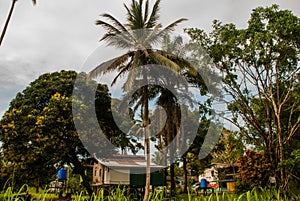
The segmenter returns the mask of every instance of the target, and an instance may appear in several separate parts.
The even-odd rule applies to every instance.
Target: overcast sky
[[[102,28],[95,26],[94,22],[99,18],[99,14],[108,12],[124,23],[125,15],[125,10],[122,3],[130,4],[129,0],[124,1],[116,0],[107,1],[101,0],[37,0],[37,5],[33,6],[31,0],[18,0],[4,40],[0,49],[0,66],[1,70],[0,79],[0,116],[8,109],[9,102],[13,99],[18,91],[22,91],[30,82],[35,80],[40,75],[47,72],[58,71],[64,69],[73,69],[80,72],[86,60],[94,51],[99,46],[105,46],[98,41],[105,32]],[[212,20],[217,19],[225,23],[234,23],[240,28],[245,27],[252,9],[261,6],[271,5],[275,3],[279,5],[281,9],[285,9],[292,10],[295,15],[300,16],[300,5],[299,0],[284,0],[278,1],[265,0],[162,0],[160,13],[162,25],[166,25],[182,17],[190,19],[177,28],[178,33],[185,27],[195,27],[207,30],[211,28]],[[1,32],[10,7],[11,0],[0,0],[0,22]]]

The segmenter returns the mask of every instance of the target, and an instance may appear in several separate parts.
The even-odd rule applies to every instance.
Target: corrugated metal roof
[[[105,166],[109,167],[128,168],[145,168],[146,166],[146,161],[144,156],[138,155],[114,155],[113,157],[104,159],[103,160],[96,158],[98,161],[100,163]],[[160,168],[164,168],[167,166],[164,166],[158,165],[152,162],[151,161],[150,166],[151,168],[155,168],[160,169]]]

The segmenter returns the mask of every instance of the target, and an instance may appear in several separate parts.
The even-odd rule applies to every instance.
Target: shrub
[[[255,152],[251,150],[246,150],[246,154],[245,155],[240,157],[237,161],[240,165],[238,171],[240,175],[239,179],[236,183],[236,188],[239,193],[247,191],[252,189],[255,187],[266,187],[269,183],[269,177],[271,176],[270,171],[271,173],[271,164],[265,154],[266,153],[260,152]]]

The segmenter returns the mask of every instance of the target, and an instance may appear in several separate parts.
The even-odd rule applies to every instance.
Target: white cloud
[[[132,0],[120,1],[78,0],[38,0],[37,5],[33,7],[31,0],[24,0],[17,2],[8,30],[0,50],[0,63],[1,73],[0,77],[2,85],[0,89],[1,99],[1,110],[8,107],[9,100],[20,88],[25,87],[42,73],[55,71],[63,69],[69,69],[80,70],[86,59],[93,53],[95,49],[103,44],[98,42],[101,37],[104,33],[104,30],[94,24],[101,13],[110,13],[122,22],[125,22],[125,10],[123,6],[124,1],[127,5]],[[246,26],[246,24],[252,9],[258,6],[269,5],[276,3],[280,5],[282,9],[291,9],[296,15],[300,15],[300,7],[298,1],[292,0],[282,0],[278,1],[270,0],[191,0],[187,1],[173,0],[163,0],[161,6],[161,12],[160,14],[163,25],[167,25],[177,19],[184,17],[190,19],[178,27],[179,33],[183,27],[196,27],[204,29],[210,29],[212,20],[218,19],[226,23],[232,22],[240,26]],[[0,6],[1,10],[0,15],[0,27],[2,28],[10,7],[11,1],[1,1]]]

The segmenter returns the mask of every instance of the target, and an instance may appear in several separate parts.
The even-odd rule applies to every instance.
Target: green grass
[[[197,195],[193,193],[184,194],[180,194],[174,198],[165,198],[165,191],[155,191],[151,192],[149,201],[164,201],[168,200],[173,201],[293,201],[300,200],[300,197],[294,196],[289,198],[285,195],[281,196],[278,190],[274,189],[268,189],[256,188],[251,191],[249,191],[240,195],[225,192],[221,194],[217,193],[206,195]],[[49,193],[46,189],[42,190],[37,194],[33,193],[34,189],[28,187],[28,185],[23,185],[16,193],[12,187],[7,188],[0,193],[0,201],[22,201],[29,200],[40,201],[57,200],[58,196],[54,194]],[[84,201],[88,200],[99,201],[129,201],[140,200],[134,198],[136,194],[129,194],[127,188],[122,188],[118,187],[109,191],[109,195],[104,195],[106,194],[104,189],[100,189],[97,193],[93,194],[92,199],[86,196],[86,192],[81,192],[77,194],[72,196],[72,200],[77,201]],[[27,191],[31,196],[29,197],[25,197],[28,196]]]
[[[53,200],[58,199],[58,196],[54,194],[50,194],[47,190],[42,190],[38,193],[34,193],[35,189],[30,187],[26,184],[25,184],[17,191],[15,191],[13,187],[8,187],[0,193],[0,201],[18,201],[31,200],[40,201]]]

